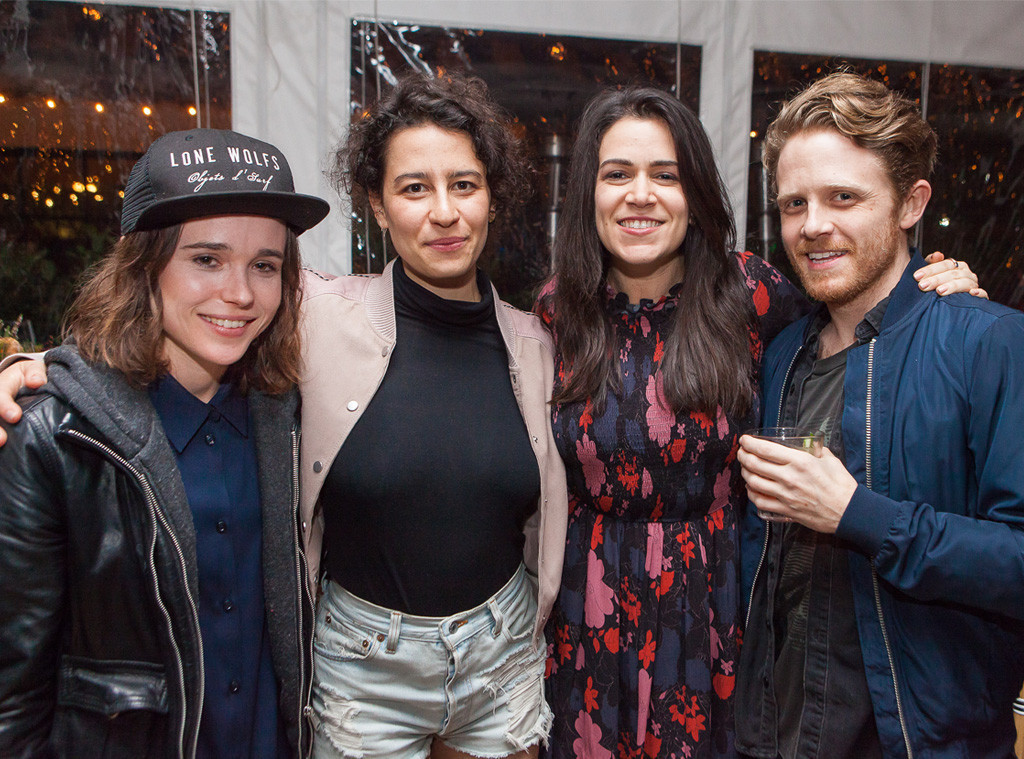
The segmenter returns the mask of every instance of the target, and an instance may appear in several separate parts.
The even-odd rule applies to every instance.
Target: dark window
[[[81,272],[105,253],[119,233],[120,191],[133,164],[155,138],[169,131],[204,126],[231,128],[228,14],[126,6],[24,1],[0,3],[0,318],[6,326],[22,315],[21,340],[48,344],[57,339],[61,319]]]

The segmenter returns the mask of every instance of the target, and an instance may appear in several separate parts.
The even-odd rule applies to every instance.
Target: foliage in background
[[[112,234],[93,225],[80,224],[73,240],[63,240],[43,229],[15,241],[0,241],[0,323],[20,324],[19,334],[9,335],[25,342],[48,346],[59,342],[62,317],[85,270],[100,259],[114,242]],[[23,322],[20,315],[29,315]]]

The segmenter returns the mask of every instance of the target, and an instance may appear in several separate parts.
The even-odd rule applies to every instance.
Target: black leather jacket
[[[49,382],[39,393],[22,399],[23,421],[8,429],[9,441],[0,451],[0,757],[193,757],[202,709],[204,668],[198,624],[195,536],[191,515],[173,455],[145,390],[130,388],[115,370],[86,365],[72,348],[63,347],[47,353]],[[312,608],[297,524],[297,394],[275,397],[254,393],[249,397],[254,421],[262,505],[265,603],[282,714],[296,756],[306,756],[310,739],[305,712],[309,700]]]

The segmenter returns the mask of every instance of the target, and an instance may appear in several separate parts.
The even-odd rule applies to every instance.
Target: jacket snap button
[[[378,633],[377,638],[378,642],[382,642],[384,641],[386,637],[384,634]]]
[[[381,353],[382,357],[387,357],[389,350],[389,349],[386,345],[384,348],[383,346]]]
[[[354,411],[358,409],[359,405],[357,401],[353,400],[348,402],[347,406],[346,406],[349,411]]]
[[[364,648],[368,648],[370,644],[371,643],[367,640],[364,640],[362,643],[362,647]]]
[[[319,461],[315,461],[313,464],[313,469],[314,473],[320,473],[323,469],[323,464]]]
[[[328,625],[332,623],[332,616],[330,612],[327,612],[325,616],[325,621]]]

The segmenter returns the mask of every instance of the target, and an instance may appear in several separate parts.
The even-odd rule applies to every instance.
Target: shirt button
[[[211,446],[215,445],[216,440],[213,434],[206,434],[205,439],[207,445]]]
[[[229,692],[233,694],[239,693],[241,689],[241,684],[236,680],[232,680],[229,685]]]
[[[349,411],[354,411],[358,409],[359,405],[357,401],[353,400],[348,402],[347,406],[346,406]]]
[[[219,520],[215,526],[217,532],[224,534],[227,530],[227,523],[223,520]]]
[[[211,409],[209,417],[212,422],[219,422],[221,418],[220,412],[216,409]]]
[[[229,599],[225,599],[222,603],[222,606],[225,612],[229,612],[233,610],[234,606],[233,602]]]

